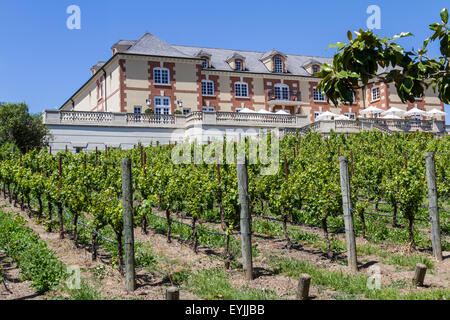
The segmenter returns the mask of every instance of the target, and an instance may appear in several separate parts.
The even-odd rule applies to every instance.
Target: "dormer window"
[[[317,65],[313,65],[313,73],[316,73],[320,71],[320,67]]]
[[[235,60],[235,70],[238,71],[242,71],[242,60],[237,60],[239,59]]]
[[[275,56],[274,63],[274,72],[278,73],[282,73],[283,71],[283,61],[281,57],[277,56],[276,58]]]
[[[205,56],[202,56],[203,61],[202,64],[203,69],[205,69],[209,68],[209,58]]]
[[[241,71],[245,70],[245,57],[242,55],[236,52],[226,59],[226,61],[229,65],[232,70],[237,71]]]

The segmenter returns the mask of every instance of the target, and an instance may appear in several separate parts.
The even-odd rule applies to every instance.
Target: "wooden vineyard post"
[[[170,287],[166,289],[166,300],[179,300],[179,289],[176,287]]]
[[[123,219],[124,227],[125,263],[126,279],[126,288],[128,292],[134,291],[136,286],[135,281],[135,268],[134,245],[133,215],[132,183],[131,170],[131,159],[126,158],[121,161],[122,175],[123,206],[123,211],[124,215]]]
[[[247,161],[245,155],[242,157],[241,155],[237,160],[237,173],[239,194],[239,198],[241,207],[240,218],[241,244],[242,251],[243,265],[246,280],[253,280],[252,250],[251,237],[251,228],[249,206],[248,183]]]
[[[58,208],[59,228],[59,239],[64,239],[64,233],[63,214],[63,207],[61,201],[59,201],[58,204]],[[62,157],[60,154],[58,162],[59,176],[59,189],[61,192],[62,184]]]
[[[340,171],[340,178],[342,195],[343,203],[343,208],[345,227],[346,239],[347,247],[348,265],[354,273],[358,271],[357,262],[356,247],[352,209],[350,185],[348,167],[348,157],[339,157]]]
[[[441,244],[440,223],[438,207],[438,199],[436,183],[435,158],[434,152],[426,152],[426,171],[428,190],[429,210],[431,221],[432,241],[433,255],[437,261],[443,261]]]
[[[306,274],[301,274],[299,279],[297,293],[297,299],[303,300],[307,300],[309,296],[309,292],[311,279],[310,275]]]
[[[427,267],[423,264],[420,263],[416,264],[415,275],[414,273],[413,283],[418,286],[422,287],[424,283],[424,279],[426,274]]]

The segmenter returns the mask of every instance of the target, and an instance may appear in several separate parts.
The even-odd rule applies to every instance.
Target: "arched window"
[[[238,71],[242,71],[242,60],[237,60],[239,59],[235,60],[235,70]]]
[[[209,68],[209,61],[208,57],[204,56],[203,55],[202,60],[203,58],[202,67],[205,69]]]
[[[282,73],[283,71],[283,61],[281,57],[277,56],[274,61],[274,71],[278,73]]]
[[[316,73],[320,71],[320,67],[317,65],[313,65],[313,73]]]

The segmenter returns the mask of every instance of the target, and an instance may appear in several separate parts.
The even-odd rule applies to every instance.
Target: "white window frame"
[[[187,115],[191,113],[191,109],[189,108],[184,108],[182,112],[183,112],[183,115]]]
[[[235,67],[236,71],[242,71],[242,61],[240,60],[235,60]],[[239,66],[238,68],[238,64],[239,62]]]
[[[318,92],[320,91],[315,88],[317,87],[313,87],[313,99],[314,101],[318,101],[322,102],[326,101],[326,98],[324,93],[322,92]]]
[[[315,121],[317,117],[323,113],[324,112],[319,111],[315,111],[314,114],[314,119]]]
[[[98,100],[101,100],[103,97],[103,87],[102,82],[103,81],[99,80],[98,85]]]
[[[245,82],[236,82],[234,85],[235,96],[237,97],[244,98],[248,98],[249,96],[249,91],[248,84]],[[247,95],[243,95],[242,92],[243,86],[245,86],[246,94]],[[239,85],[239,90],[237,89],[238,87]],[[239,96],[238,94],[239,92]]]
[[[380,89],[378,86],[376,87],[371,88],[371,100],[372,102],[377,101],[381,100],[380,99]],[[375,93],[376,92],[378,93]]]
[[[205,69],[209,68],[208,67],[208,59],[204,58],[202,63],[202,67]]]
[[[204,111],[214,112],[216,111],[215,107],[209,106],[203,106],[202,109]]]
[[[215,89],[214,82],[210,80],[202,80],[202,95],[205,96],[214,96],[215,94]],[[208,88],[208,85],[210,85],[210,88]],[[212,88],[212,92],[211,90]]]
[[[171,113],[171,104],[170,97],[158,96],[159,97],[154,97],[154,104],[155,114],[164,115],[170,115]],[[168,105],[164,104],[164,101],[168,101]],[[166,112],[168,108],[168,112],[166,114]],[[160,102],[157,101],[160,100]],[[161,112],[162,110],[162,114]]]
[[[142,107],[140,106],[134,106],[134,110],[133,110],[135,114],[141,114],[142,112]]]
[[[278,100],[289,101],[290,99],[290,89],[288,85],[284,84],[275,84],[274,87],[274,91],[275,99]],[[277,93],[278,90],[278,95]]]
[[[278,73],[282,73],[283,71],[283,59],[281,57],[277,56],[276,58],[275,56],[274,63],[274,72]],[[277,63],[279,60],[280,64]],[[280,66],[281,70],[279,68]]]
[[[170,85],[170,70],[166,68],[154,68],[153,72],[153,76],[154,84],[161,85]],[[167,72],[167,82],[163,82],[163,72]],[[157,78],[157,72],[160,72],[160,74]],[[158,77],[160,79],[157,81]]]
[[[415,120],[422,120],[422,116],[419,114],[414,114],[410,116],[410,119]]]

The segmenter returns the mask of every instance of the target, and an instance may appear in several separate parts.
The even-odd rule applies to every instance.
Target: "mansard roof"
[[[304,67],[306,68],[307,67],[311,65],[318,64],[316,65],[320,65],[324,62],[321,62],[314,58],[310,58],[312,59],[308,59],[303,66]]]
[[[280,55],[286,58],[286,55],[282,53],[275,49],[271,49],[271,50],[266,52],[262,55],[260,59],[261,61],[265,60],[269,58],[271,58],[276,55]]]
[[[137,54],[141,54],[159,56],[175,57],[186,58],[193,58],[193,55],[188,56],[162,40],[149,33],[145,33],[142,37],[133,44],[129,49],[125,51],[126,53]]]
[[[272,49],[266,52],[250,51],[188,46],[180,45],[171,45],[164,41],[149,33],[145,33],[139,40],[120,40],[113,46],[130,47],[120,52],[125,53],[185,58],[198,58],[202,56],[208,56],[210,59],[210,66],[216,70],[237,72],[227,63],[233,58],[239,58],[245,60],[246,70],[238,72],[271,73],[266,67],[262,61],[277,54],[281,55],[285,58],[287,71],[288,74],[304,76],[312,76],[304,68],[305,64],[313,59],[319,64],[326,63],[331,63],[331,58],[286,54],[282,53],[276,49]]]
[[[240,59],[245,61],[247,59],[244,56],[236,52],[235,52],[225,60],[227,61],[225,62],[228,62],[234,59]]]
[[[197,54],[196,53],[196,57],[201,57],[205,56],[207,57],[211,57],[211,54],[203,50],[199,50]]]

